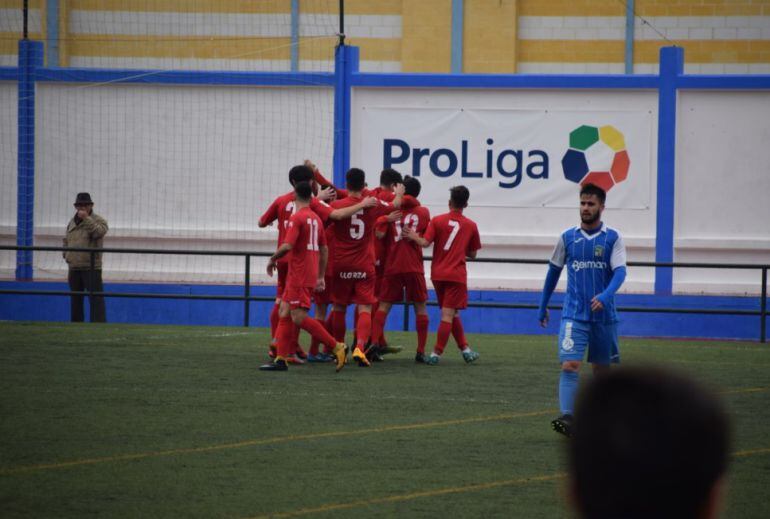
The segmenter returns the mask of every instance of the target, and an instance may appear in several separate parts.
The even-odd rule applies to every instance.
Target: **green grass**
[[[569,517],[563,498],[563,440],[548,428],[556,409],[557,365],[552,337],[474,335],[469,338],[482,355],[477,365],[466,365],[451,344],[437,369],[413,364],[414,335],[390,333],[390,341],[407,345],[407,351],[365,370],[350,364],[338,375],[330,364],[294,367],[287,373],[263,373],[255,368],[265,360],[265,330],[197,327],[0,323],[0,512],[3,517],[178,517],[249,517],[282,513],[320,517]],[[732,461],[726,517],[766,517],[770,482],[770,437],[768,433],[770,346],[753,343],[644,340],[624,339],[621,346],[624,363],[655,362],[674,364],[717,388],[732,414],[735,431],[734,452],[752,451]]]

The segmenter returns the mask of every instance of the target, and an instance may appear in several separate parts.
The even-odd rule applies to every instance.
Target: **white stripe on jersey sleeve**
[[[612,270],[622,266],[625,267],[627,259],[626,249],[621,235],[617,232],[618,236],[616,241],[615,241],[610,259],[610,266]]]
[[[551,258],[550,263],[559,268],[561,268],[564,266],[566,259],[566,247],[564,241],[564,234],[561,235],[556,245]]]

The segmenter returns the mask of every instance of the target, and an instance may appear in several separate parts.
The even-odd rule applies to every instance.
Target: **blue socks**
[[[559,386],[559,393],[560,409],[562,414],[574,415],[574,408],[575,398],[578,387],[579,374],[578,372],[566,371],[562,370],[560,375]]]

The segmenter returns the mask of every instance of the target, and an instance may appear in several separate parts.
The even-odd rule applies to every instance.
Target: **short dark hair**
[[[291,184],[295,185],[299,182],[305,181],[309,182],[313,180],[314,174],[312,170],[308,167],[304,165],[299,165],[292,167],[289,173],[289,179]]]
[[[386,168],[381,171],[380,177],[380,185],[388,187],[402,182],[402,176],[399,172],[394,169],[390,168]]]
[[[595,195],[603,205],[606,200],[606,191],[594,184],[589,183],[582,187],[580,194],[581,198],[584,195]]]
[[[458,209],[462,209],[467,207],[470,194],[468,188],[462,185],[458,186],[455,186],[450,189],[450,202],[453,207]]]
[[[711,492],[727,468],[730,436],[728,419],[720,403],[712,393],[684,375],[657,367],[636,366],[618,368],[595,377],[579,394],[569,446],[569,472],[580,515],[585,518],[606,518],[697,517],[708,501]]]
[[[405,194],[410,195],[416,198],[419,196],[421,189],[421,185],[418,179],[417,179],[408,175],[404,177],[403,182],[405,190]]]
[[[312,195],[312,187],[309,181],[303,180],[296,183],[294,187],[295,194],[297,199],[303,201],[309,201]]]
[[[365,172],[361,169],[357,168],[352,168],[347,171],[346,176],[346,185],[349,190],[356,191],[362,191],[366,186],[365,176]]]

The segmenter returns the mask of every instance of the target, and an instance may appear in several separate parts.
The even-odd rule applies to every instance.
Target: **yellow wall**
[[[402,54],[401,63],[403,72],[451,72],[451,0],[403,0],[402,9]]]
[[[518,29],[520,17],[556,17],[625,16],[625,6],[619,0],[464,0],[463,71],[469,73],[514,73],[525,63],[622,63],[624,59],[624,39],[519,39]],[[69,33],[68,17],[73,10],[94,10],[271,14],[290,12],[291,0],[60,0],[59,45],[60,65],[67,66],[72,56],[268,59],[289,60],[290,44],[288,38],[249,38],[207,37],[78,35]],[[348,37],[347,43],[361,47],[361,61],[397,63],[403,72],[451,72],[452,0],[346,0],[345,6],[347,15],[396,15],[401,17],[401,37]],[[637,14],[645,17],[668,16],[770,16],[770,0],[635,0]],[[693,64],[724,63],[770,63],[770,39],[719,39],[673,40],[685,49],[685,62]],[[304,60],[330,60],[337,38],[325,38],[301,38],[300,57]],[[660,46],[672,44],[665,40],[637,40],[634,44],[634,64],[656,64]],[[300,0],[300,12],[335,16],[338,12],[338,0]],[[0,55],[15,55],[20,33],[0,32]],[[44,39],[48,19],[44,0],[30,0],[30,8],[39,9],[42,15],[42,34],[30,34],[33,39]],[[0,0],[0,9],[20,9],[22,0]]]
[[[517,0],[501,0],[497,1],[481,0],[465,0],[464,11],[464,24],[463,37],[464,41],[463,60],[463,72],[470,73],[514,73],[516,69],[517,23]]]

